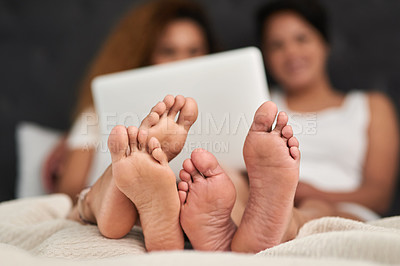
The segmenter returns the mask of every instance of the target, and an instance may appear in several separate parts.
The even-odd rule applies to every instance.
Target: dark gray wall
[[[70,121],[70,113],[76,98],[77,86],[89,62],[110,29],[125,10],[138,1],[126,0],[70,0],[66,1],[48,0],[0,0],[0,119],[1,123],[0,152],[0,201],[13,198],[16,169],[15,138],[14,134],[16,122],[23,120],[36,122],[43,125],[59,129],[68,129]],[[373,89],[381,90],[389,95],[398,107],[400,103],[399,91],[400,85],[400,54],[398,50],[400,46],[400,1],[396,0],[327,0],[322,1],[328,9],[331,20],[333,45],[330,66],[331,77],[335,86],[345,91],[354,88],[366,90]],[[237,48],[256,44],[253,16],[255,10],[268,0],[201,0],[208,10],[217,36],[225,49]]]

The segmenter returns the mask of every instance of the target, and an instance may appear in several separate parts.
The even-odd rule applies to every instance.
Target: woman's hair
[[[101,75],[147,66],[151,64],[151,57],[160,36],[168,23],[178,19],[189,19],[194,21],[200,25],[203,29],[208,47],[208,51],[212,53],[216,51],[216,48],[204,9],[198,4],[189,0],[156,0],[142,5],[131,10],[122,18],[103,45],[91,65],[88,72],[82,82],[77,106],[74,115],[77,116],[87,108],[93,105],[93,101],[91,91],[91,83],[94,77]]]
[[[304,19],[318,31],[326,42],[328,45],[330,41],[327,23],[327,16],[325,8],[320,4],[318,0],[276,0],[261,7],[257,13],[257,33],[261,40],[266,26],[265,22],[272,16],[278,13],[285,11],[291,11],[296,13]]]

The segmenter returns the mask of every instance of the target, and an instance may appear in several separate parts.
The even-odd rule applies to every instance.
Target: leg
[[[345,212],[341,210],[335,204],[325,201],[317,199],[304,199],[299,205],[297,209],[305,216],[309,218],[314,219],[327,216],[336,216],[348,219],[359,221],[364,221],[359,217],[351,213]]]
[[[192,152],[191,159],[187,159],[183,164],[183,168],[180,173],[180,177],[182,181],[178,184],[179,192],[179,196],[182,204],[181,208],[180,221],[183,229],[196,250],[211,251],[229,251],[233,235],[236,230],[236,226],[231,218],[231,213],[236,197],[235,188],[232,182],[218,163],[215,157],[207,151],[202,149],[197,149]]]

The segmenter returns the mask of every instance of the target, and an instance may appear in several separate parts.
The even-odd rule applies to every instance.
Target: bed
[[[266,250],[254,255],[229,253],[209,253],[190,250],[169,252],[158,252],[146,253],[140,228],[135,227],[127,236],[122,239],[116,240],[108,239],[100,235],[95,225],[83,225],[65,218],[71,208],[72,203],[66,195],[60,194],[21,199],[0,203],[0,265],[9,265],[142,265],[243,265],[322,265],[367,265],[400,264],[400,217],[394,217],[378,220],[367,224],[336,217],[328,217],[312,221],[304,225],[296,239]]]

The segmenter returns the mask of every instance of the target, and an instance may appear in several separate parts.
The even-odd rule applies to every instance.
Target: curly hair
[[[201,6],[194,1],[184,0],[156,0],[131,9],[127,13],[120,21],[108,37],[97,55],[94,59],[81,85],[79,98],[74,115],[76,117],[87,108],[93,105],[93,100],[91,92],[91,81],[97,76],[132,69],[147,66],[151,64],[150,60],[156,44],[165,27],[168,23],[178,19],[189,19],[194,21],[201,26],[204,31],[209,52],[212,53],[216,51],[216,47],[205,12]]]

